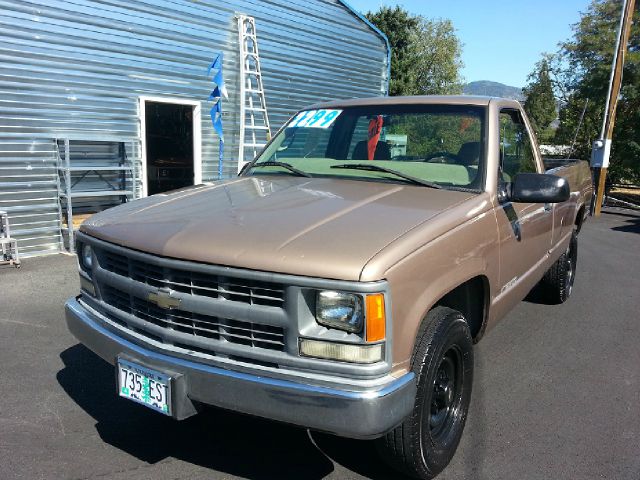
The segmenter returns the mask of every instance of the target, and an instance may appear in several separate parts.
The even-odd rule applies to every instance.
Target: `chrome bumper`
[[[416,389],[414,373],[410,373],[374,389],[363,391],[352,391],[340,387],[339,377],[333,387],[314,386],[292,381],[277,379],[224,369],[175,357],[149,350],[120,337],[102,326],[94,314],[86,309],[75,299],[70,299],[65,306],[67,324],[70,331],[80,342],[111,364],[115,364],[117,357],[122,356],[153,369],[167,372],[180,378],[180,387],[174,391],[174,417],[184,418],[196,412],[193,402],[211,405],[352,438],[374,438],[382,435],[402,422],[410,413],[414,405]]]

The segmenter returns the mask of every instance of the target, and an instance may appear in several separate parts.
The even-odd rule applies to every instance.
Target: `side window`
[[[510,182],[517,173],[533,173],[537,172],[536,162],[533,148],[525,125],[521,118],[520,113],[515,110],[505,110],[500,113],[500,156],[501,176],[503,181]]]

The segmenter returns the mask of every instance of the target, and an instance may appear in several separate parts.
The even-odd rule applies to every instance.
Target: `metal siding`
[[[206,74],[210,62],[220,51],[224,52],[224,76],[230,98],[223,100],[225,140],[223,178],[236,175],[239,124],[237,12],[255,17],[271,125],[277,130],[294,111],[321,100],[382,95],[387,83],[387,53],[385,40],[338,0],[203,1],[139,0],[72,0],[66,1],[0,0],[0,210],[7,210],[22,253],[30,255],[61,249],[54,138],[127,142],[127,154],[136,164],[136,192],[140,192],[140,151],[139,96],[175,97],[202,101],[202,138],[203,180],[208,181],[218,178],[218,139],[213,130],[209,114],[212,103],[207,99],[213,85]]]

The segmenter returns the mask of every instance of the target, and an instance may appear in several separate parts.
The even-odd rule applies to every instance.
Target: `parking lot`
[[[82,346],[67,332],[63,316],[63,302],[79,290],[74,257],[58,255],[25,260],[20,270],[0,266],[0,477],[6,479],[64,478],[139,479],[181,478],[317,479],[398,478],[377,459],[372,442],[352,441],[215,409],[179,423],[115,396],[113,369]],[[580,237],[578,271],[574,294],[565,305],[553,306],[523,302],[476,347],[476,372],[470,417],[456,458],[439,479],[640,479],[640,212],[609,209],[599,218],[589,220]]]

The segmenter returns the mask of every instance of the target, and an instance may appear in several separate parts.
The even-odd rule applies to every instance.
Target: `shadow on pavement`
[[[378,453],[374,441],[362,441],[347,439],[326,434],[315,432],[311,434],[316,444],[329,458],[346,468],[363,476],[375,480],[407,480],[409,478],[393,470],[382,461]]]
[[[488,413],[485,398],[484,383],[479,376],[485,374],[486,362],[481,350],[476,346],[474,349],[474,375],[473,388],[471,400],[470,413],[472,419],[467,418],[467,423],[463,437],[463,441],[467,437],[471,439],[472,448],[466,448],[464,451],[466,454],[462,462],[464,473],[465,471],[464,479],[483,480],[487,478],[484,473],[485,460],[489,456],[486,434],[488,427],[486,419]],[[463,453],[459,447],[458,455]],[[471,454],[466,453],[468,450]]]
[[[640,219],[640,211],[637,211],[637,213],[633,213],[635,211],[631,210],[624,211],[616,210],[611,210],[603,209],[601,213],[607,215],[625,217],[637,219]],[[627,213],[627,212],[631,212],[631,213]]]
[[[556,305],[559,303],[550,300],[550,295],[545,291],[545,287],[541,284],[537,284],[527,295],[524,300],[525,302],[530,303],[544,305]]]
[[[613,227],[612,226],[612,230],[617,231],[631,233],[635,233],[640,234],[640,216],[634,216],[626,215],[632,218],[628,219],[630,220],[626,220],[626,224]]]
[[[275,478],[282,479],[321,479],[334,470],[333,463],[312,442],[306,430],[218,409],[208,409],[200,414],[180,422],[163,416],[116,396],[114,368],[78,343],[60,354],[65,367],[56,374],[58,382],[71,398],[84,410],[96,420],[96,430],[103,441],[145,462],[153,464],[169,457],[178,459],[207,468],[246,478],[257,479]]]

